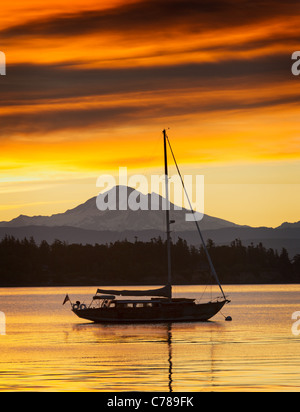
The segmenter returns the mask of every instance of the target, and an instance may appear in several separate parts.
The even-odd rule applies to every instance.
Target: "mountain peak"
[[[1,222],[0,227],[43,226],[51,227],[60,226],[67,226],[91,230],[118,231],[134,230],[138,231],[147,230],[165,230],[165,217],[164,198],[156,193],[143,194],[134,188],[121,185],[118,185],[99,195],[90,199],[74,208],[70,209],[63,213],[54,214],[51,216],[35,216],[31,217],[23,215],[9,222]],[[195,230],[195,225],[191,222],[186,222],[186,209],[178,209],[171,202],[170,207],[170,219],[176,221],[173,227],[175,231],[191,230]],[[205,230],[226,228],[239,226],[231,222],[205,215],[199,225]],[[105,203],[110,196],[116,203],[116,207],[111,210],[99,210],[96,203],[99,199]],[[135,192],[134,199],[137,206],[142,205],[148,207],[137,207],[137,211],[128,207],[128,198]],[[120,201],[120,195],[124,197]]]
[[[295,228],[300,228],[300,221],[292,223],[288,222],[285,222],[281,224],[281,225],[276,228],[277,229]]]

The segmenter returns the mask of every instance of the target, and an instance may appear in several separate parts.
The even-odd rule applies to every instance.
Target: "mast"
[[[164,152],[165,172],[165,176],[166,198],[166,221],[167,243],[167,251],[168,273],[168,285],[170,292],[169,300],[170,299],[172,298],[172,282],[171,261],[171,248],[170,227],[170,215],[169,210],[170,206],[169,197],[169,181],[168,174],[167,153],[167,138],[166,131],[164,128],[163,132],[164,142]]]
[[[223,290],[217,274],[208,251],[199,226],[198,222],[195,217],[195,215],[194,214],[194,218],[197,229],[202,243],[208,260],[211,271],[217,282],[222,293],[224,299],[226,300],[226,297]],[[178,166],[169,140],[167,135],[164,132],[165,139],[167,142],[169,146],[172,156],[176,166],[177,171],[179,176],[186,196],[189,203],[190,209],[192,213],[194,213],[191,202],[188,195],[185,185]]]

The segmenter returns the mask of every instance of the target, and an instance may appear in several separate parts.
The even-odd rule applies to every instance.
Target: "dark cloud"
[[[284,2],[277,0],[160,0],[146,0],[132,4],[124,5],[106,10],[86,11],[76,13],[62,14],[27,22],[9,27],[0,32],[2,39],[28,36],[37,38],[53,36],[57,37],[74,36],[97,32],[116,32],[122,34],[147,32],[152,35],[157,31],[166,33],[173,28],[189,31],[195,31],[236,26],[257,22],[276,16],[283,18],[299,13],[299,0],[288,0]]]
[[[18,112],[17,107],[15,114],[0,115],[1,132],[2,136],[20,134],[44,134],[61,130],[77,130],[101,127],[113,127],[126,124],[137,124],[146,120],[172,116],[179,117],[184,115],[216,111],[240,110],[285,104],[298,103],[298,97],[286,95],[278,97],[275,92],[273,97],[257,94],[248,99],[244,92],[239,95],[239,88],[251,89],[251,85],[256,88],[269,84],[274,85],[274,91],[283,78],[296,81],[290,72],[290,60],[279,56],[252,60],[239,60],[232,62],[212,63],[153,68],[107,70],[83,69],[43,66],[15,66],[7,79],[11,79],[2,93],[2,100],[9,104],[19,104],[23,101],[28,104],[36,104],[36,112]],[[115,103],[105,106],[105,100],[119,93],[137,92],[142,98],[144,92],[160,91],[164,89],[167,97],[170,89],[173,97],[161,103],[151,99],[151,95],[145,95],[148,99],[146,105],[139,104],[138,97],[129,106],[125,99],[124,104],[116,98]],[[63,108],[39,109],[39,104],[51,100],[55,103],[67,98],[97,96],[101,99],[101,107]],[[219,91],[223,89],[231,89],[235,96],[234,100],[231,93],[220,98],[195,100],[193,93],[188,101],[180,102],[180,90]],[[177,89],[179,98],[175,99]]]
[[[278,82],[291,78],[291,63],[289,54],[263,57],[255,59],[222,61],[209,63],[186,64],[171,66],[111,69],[100,69],[76,68],[71,66],[55,65],[17,65],[8,67],[8,74],[5,79],[1,80],[1,100],[3,105],[21,104],[25,102],[38,103],[49,100],[91,96],[105,96],[117,94],[139,92],[139,93],[161,91],[204,88],[218,89],[233,87],[246,86]]]
[[[239,101],[223,98],[213,102],[199,101],[194,101],[187,105],[186,102],[174,101],[167,105],[158,105],[150,101],[146,108],[137,104],[129,107],[123,106],[117,106],[112,108],[86,109],[45,110],[32,113],[18,113],[14,114],[0,115],[1,131],[1,136],[5,138],[15,135],[27,135],[32,136],[37,135],[39,139],[50,133],[65,130],[76,130],[77,132],[99,128],[112,129],[121,125],[130,124],[136,125],[142,122],[153,120],[157,121],[161,118],[174,117],[180,118],[180,116],[205,113],[213,111],[225,111],[249,109],[272,106],[280,104],[298,104],[298,96],[286,96],[280,98],[276,97],[254,102],[243,98]],[[78,134],[72,136],[73,140],[82,135]]]
[[[138,107],[121,107],[117,106],[112,108],[92,109],[79,109],[75,110],[71,109],[59,110],[46,110],[28,113],[19,113],[4,115],[0,115],[1,132],[2,136],[9,135],[32,135],[39,134],[39,136],[56,131],[69,129],[74,130],[84,129],[95,126],[112,126],[112,121],[117,120],[123,123],[130,120],[138,111]]]

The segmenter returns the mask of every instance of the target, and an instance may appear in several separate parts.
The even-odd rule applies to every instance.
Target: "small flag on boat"
[[[64,300],[63,305],[67,302],[70,301],[68,294],[67,294]]]

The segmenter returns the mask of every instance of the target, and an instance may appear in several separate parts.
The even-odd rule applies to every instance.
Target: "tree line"
[[[166,242],[160,238],[155,238],[148,242],[130,242],[126,240],[108,244],[97,244],[93,245],[71,244],[57,240],[50,244],[45,241],[37,244],[33,238],[20,240],[10,236],[6,236],[0,242],[0,286],[18,286],[101,285],[160,285],[167,282],[167,251]],[[244,246],[240,240],[236,239],[229,245],[215,245],[212,240],[207,240],[207,247],[221,282],[225,284],[264,283],[300,283],[300,253],[291,259],[285,247],[280,251],[265,248],[263,244]],[[204,248],[187,245],[186,241],[180,238],[171,245],[172,263],[172,271],[174,284],[211,284],[215,283],[211,276]]]

